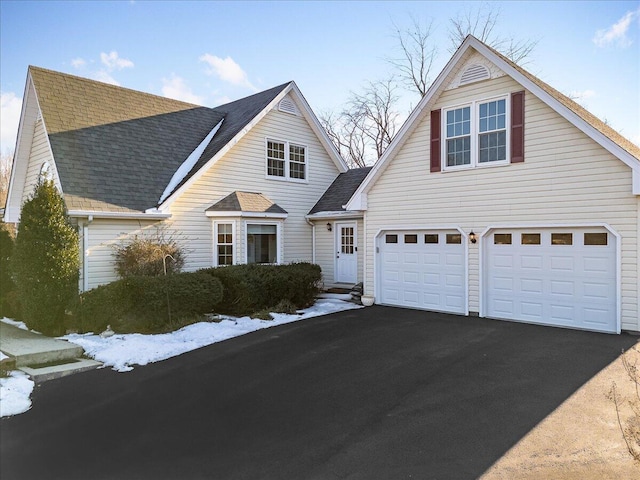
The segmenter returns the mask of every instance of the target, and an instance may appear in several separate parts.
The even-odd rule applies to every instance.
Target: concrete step
[[[83,349],[79,346],[63,340],[51,338],[26,330],[20,329],[0,321],[0,350],[14,359],[16,367],[51,363],[56,362],[60,363],[68,360],[72,360],[81,357],[83,353]]]
[[[17,368],[29,375],[36,384],[49,380],[60,378],[72,374],[95,369],[101,366],[102,363],[89,359],[74,359],[72,361],[54,365],[29,367],[25,366]]]

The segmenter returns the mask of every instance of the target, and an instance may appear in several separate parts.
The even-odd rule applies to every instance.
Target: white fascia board
[[[327,211],[319,212],[305,216],[305,218],[311,221],[319,220],[338,219],[356,219],[364,217],[364,212],[360,211],[353,211],[348,210],[346,211]]]
[[[469,48],[469,44],[473,37],[469,36],[451,58],[444,68],[429,88],[425,95],[411,113],[381,157],[374,165],[372,169],[346,204],[346,209],[357,210],[366,210],[366,194],[370,189],[386,168],[389,161],[405,142],[410,134],[417,126],[422,117],[425,110],[434,96],[455,66]]]
[[[3,217],[4,221],[10,223],[17,223],[19,219],[21,207],[21,203],[28,164],[28,157],[31,149],[31,145],[33,138],[33,128],[28,139],[28,145],[21,149],[23,133],[25,129],[25,119],[27,112],[27,104],[32,102],[31,97],[36,97],[35,90],[30,73],[28,70],[23,96],[19,123],[8,190],[6,199],[5,210]],[[26,159],[22,162],[17,161],[26,155]],[[36,99],[37,111],[39,112],[39,106]],[[20,186],[16,188],[16,181]],[[33,124],[35,127],[35,118]]]
[[[290,90],[295,93],[298,100],[302,107],[302,113],[316,135],[321,142],[339,170],[342,173],[346,172],[349,168],[345,161],[338,152],[334,144],[330,139],[325,129],[323,128],[318,119],[298,87],[293,80],[290,84]]]
[[[286,87],[252,120],[239,132],[213,157],[181,186],[176,190],[161,204],[157,208],[162,211],[166,211],[174,201],[178,198],[206,172],[216,163],[252,129],[256,125],[263,119],[270,110],[276,106],[279,102],[291,89],[291,83]]]
[[[157,204],[161,204],[166,198],[185,177],[195,165],[201,156],[205,149],[209,144],[221,126],[224,121],[224,118],[217,123],[209,133],[191,153],[180,166],[173,175],[170,181],[164,190]]]
[[[206,211],[205,213],[207,217],[216,217],[214,218],[222,217],[226,217],[259,218],[286,219],[289,215],[286,213],[276,213],[254,212],[225,211]]]
[[[172,216],[170,213],[158,212],[151,213],[123,212],[98,211],[80,210],[69,210],[68,213],[69,217],[79,218],[110,219],[118,219],[129,220],[133,219],[140,220],[162,220],[170,218]]]

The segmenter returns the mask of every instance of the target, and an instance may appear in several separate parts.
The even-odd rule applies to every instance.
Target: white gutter
[[[206,211],[205,214],[208,217],[233,217],[256,218],[262,218],[285,219],[288,217],[288,213],[280,213],[258,212],[249,212],[227,211]]]
[[[104,219],[123,219],[130,220],[128,219],[147,220],[162,220],[170,218],[172,215],[168,213],[152,212],[154,213],[132,212],[95,211],[75,210],[69,210],[67,214],[71,217],[90,217]]]
[[[319,212],[305,216],[306,221],[313,220],[342,219],[358,219],[364,217],[364,212],[360,211],[352,210],[347,211],[329,211]]]

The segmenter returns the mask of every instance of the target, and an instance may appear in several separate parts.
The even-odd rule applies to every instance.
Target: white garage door
[[[491,317],[605,332],[617,332],[616,297],[616,238],[604,228],[582,228],[542,229],[530,228],[526,229],[504,229],[493,231],[483,239],[486,248],[485,265],[487,316]]]
[[[466,276],[465,247],[461,234],[457,231],[432,231],[422,230],[409,232],[385,232],[378,238],[378,272],[379,286],[378,291],[379,303],[390,305],[457,313],[466,313]]]

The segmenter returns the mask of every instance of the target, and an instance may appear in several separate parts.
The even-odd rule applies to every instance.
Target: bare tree
[[[432,34],[433,20],[425,24],[421,24],[416,18],[411,16],[411,26],[403,30],[394,24],[395,35],[401,54],[400,58],[387,60],[395,69],[399,78],[409,89],[418,93],[421,97],[425,95],[431,83],[431,70],[438,53],[437,47],[433,44],[431,38]]]
[[[537,44],[538,40],[517,40],[513,37],[505,37],[493,35],[500,16],[500,10],[485,2],[475,9],[470,8],[450,19],[449,38],[451,42],[449,49],[450,53],[454,53],[468,35],[472,35],[504,55],[515,63],[523,65],[527,63],[529,56]]]
[[[0,155],[0,207],[4,207],[6,203],[10,179],[13,160],[13,151]]]
[[[394,77],[382,81],[368,82],[361,94],[352,92],[344,109],[337,115],[329,112],[321,114],[320,120],[338,149],[340,153],[351,167],[363,167],[374,162],[380,157],[395,135],[398,115],[396,108],[398,97],[396,93],[397,86]]]
[[[367,151],[367,145],[366,138],[360,134],[360,129],[357,124],[354,124],[349,117],[346,117],[341,114],[337,115],[333,112],[324,112],[319,115],[319,120],[325,129],[341,155],[346,161],[350,168],[364,167],[367,163],[366,155]]]
[[[421,24],[415,17],[411,17],[411,25],[407,28],[403,29],[394,24],[394,35],[399,48],[400,56],[386,60],[394,69],[394,75],[389,80],[368,82],[360,94],[352,93],[345,107],[338,115],[328,114],[321,115],[321,120],[341,154],[351,166],[362,166],[373,163],[380,158],[396,132],[398,117],[398,96],[396,92],[396,78],[412,91],[423,97],[431,84],[431,70],[438,57],[438,47],[432,36],[434,26],[433,19]],[[469,33],[517,63],[526,63],[530,54],[537,44],[537,41],[526,40],[520,41],[510,37],[501,37],[493,34],[500,16],[500,11],[489,4],[484,4],[477,8],[465,11],[450,20],[449,38],[451,42],[450,52],[455,51]]]

